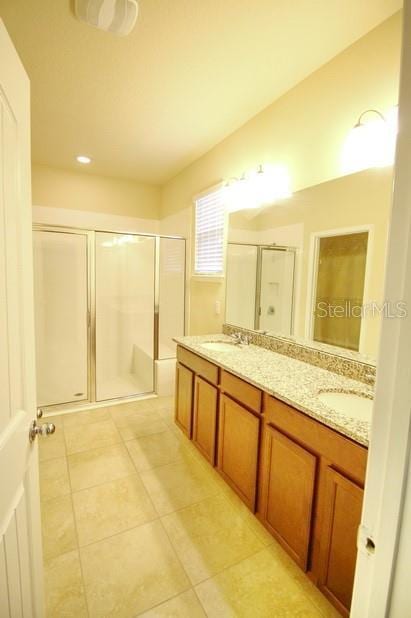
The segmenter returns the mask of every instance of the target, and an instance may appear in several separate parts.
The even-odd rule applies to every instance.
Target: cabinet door
[[[321,560],[322,570],[319,583],[321,589],[334,603],[343,615],[349,616],[357,553],[357,532],[360,524],[363,495],[363,489],[328,466],[326,470],[326,495],[323,510],[323,522],[321,544]]]
[[[180,428],[191,438],[192,428],[193,389],[193,384],[194,376],[193,372],[177,362],[176,369],[176,381],[175,404],[175,421]]]
[[[311,531],[317,461],[317,457],[283,434],[267,424],[265,430],[262,469],[262,481],[260,507],[260,514],[264,522],[271,532],[303,570],[307,570],[307,565]]]
[[[215,462],[216,440],[217,421],[218,391],[216,387],[210,384],[197,375],[195,381],[194,411],[193,424],[193,441],[201,452],[210,463],[214,466]]]
[[[255,509],[257,476],[259,434],[260,428],[260,418],[256,416],[245,408],[235,402],[225,395],[221,395],[220,404],[219,436],[218,451],[218,469],[225,479],[254,513]]]

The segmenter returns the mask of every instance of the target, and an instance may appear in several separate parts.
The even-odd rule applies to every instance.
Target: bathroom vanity
[[[217,338],[205,337],[186,337],[177,339],[176,399],[175,422],[269,531],[341,613],[348,617],[351,600],[356,557],[356,540],[361,513],[366,466],[369,422],[363,418],[350,417],[325,405],[318,396],[325,392],[355,393],[364,398],[372,397],[370,388],[363,383],[253,345],[248,346],[234,345],[229,337],[221,336]]]

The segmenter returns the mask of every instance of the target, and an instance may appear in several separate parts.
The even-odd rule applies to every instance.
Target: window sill
[[[216,276],[212,275],[208,276],[209,275],[192,275],[190,280],[196,281],[200,281],[208,283],[223,283],[225,279],[225,276],[223,275]]]

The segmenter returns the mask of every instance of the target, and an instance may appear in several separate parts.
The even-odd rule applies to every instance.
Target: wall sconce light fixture
[[[383,167],[392,165],[394,161],[396,141],[398,108],[394,107],[385,115],[375,109],[368,109],[361,113],[357,122],[351,130],[347,137],[343,146],[341,163],[343,173],[347,174],[374,167]],[[368,120],[364,119],[368,116]]]
[[[246,209],[256,209],[274,202],[279,199],[283,199],[291,196],[290,181],[289,175],[287,169],[282,166],[264,165],[260,164],[258,168],[242,174],[240,178],[232,178],[227,181],[226,186],[226,200],[228,213]]]

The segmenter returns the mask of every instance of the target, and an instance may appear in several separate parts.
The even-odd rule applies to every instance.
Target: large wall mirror
[[[276,336],[292,338],[314,346],[330,345],[338,348],[340,354],[350,356],[356,352],[371,361],[376,358],[382,316],[386,309],[383,296],[385,262],[392,187],[392,167],[363,171],[314,186],[295,193],[290,198],[282,200],[271,206],[257,210],[240,211],[230,214],[227,255],[226,323],[264,332]]]

